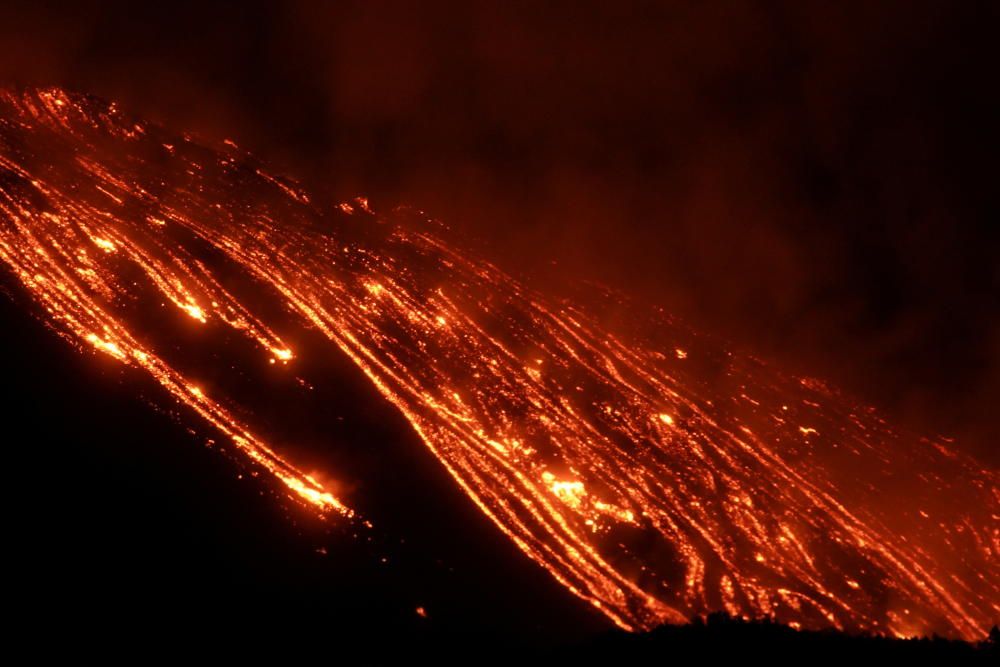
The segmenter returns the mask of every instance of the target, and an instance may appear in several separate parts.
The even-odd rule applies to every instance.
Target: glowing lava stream
[[[235,269],[255,284],[254,305],[269,299],[333,342],[407,418],[420,437],[470,498],[524,553],[621,627],[637,630],[721,608],[739,616],[770,616],[797,626],[980,638],[1000,616],[1000,497],[996,475],[938,441],[909,438],[816,381],[787,378],[755,360],[699,347],[700,339],[670,321],[660,321],[656,340],[612,336],[581,308],[533,292],[488,263],[450,248],[425,221],[372,215],[363,201],[323,209],[292,183],[274,176],[234,147],[219,153],[128,118],[111,105],[53,90],[0,96],[0,257],[62,331],[125,363],[142,368],[300,497],[324,510],[351,511],[250,432],[219,400],[209,398],[133,332],[127,303],[169,301],[181,316],[207,326],[228,325],[282,363],[294,356],[275,331],[292,323],[274,323],[222,284]]]

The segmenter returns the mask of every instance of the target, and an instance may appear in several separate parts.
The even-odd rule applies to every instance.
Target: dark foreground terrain
[[[990,636],[977,645],[938,637],[904,640],[867,636],[853,636],[833,631],[796,631],[786,626],[764,621],[748,622],[717,614],[685,626],[663,626],[647,633],[635,635],[617,632],[607,633],[574,648],[574,653],[592,660],[641,659],[666,663],[665,656],[684,655],[712,660],[721,659],[744,660],[748,657],[781,661],[806,661],[818,659],[860,660],[864,663],[905,664],[927,660],[935,664],[963,664],[967,661],[989,663],[1000,657],[1000,632],[995,627]]]

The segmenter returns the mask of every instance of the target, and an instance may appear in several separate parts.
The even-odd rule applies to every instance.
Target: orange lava
[[[539,295],[492,265],[451,247],[427,220],[373,216],[366,200],[320,207],[293,182],[273,175],[231,144],[218,153],[127,117],[114,106],[55,90],[0,94],[0,258],[66,337],[152,375],[168,392],[230,438],[235,448],[276,477],[296,497],[325,511],[352,514],[339,500],[258,438],[218,399],[163,360],[163,354],[135,334],[125,306],[135,300],[166,303],[195,327],[232,327],[275,362],[309,366],[275,333],[291,323],[270,321],[256,303],[278,303],[288,319],[325,335],[331,354],[347,354],[401,413],[470,499],[526,554],[571,591],[625,629],[643,629],[720,609],[746,617],[769,616],[798,627],[828,627],[900,635],[930,633],[978,640],[1000,617],[1000,496],[996,473],[957,453],[945,442],[907,436],[818,381],[785,377],[761,362],[723,352],[668,319],[658,318],[656,335],[614,336],[580,306]],[[253,305],[223,288],[222,266],[246,275],[258,287]]]

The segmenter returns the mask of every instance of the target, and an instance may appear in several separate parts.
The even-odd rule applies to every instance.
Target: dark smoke
[[[994,406],[1000,396],[1000,318],[998,308],[996,161],[993,39],[997,25],[994,6],[976,2],[784,3],[454,3],[141,3],[111,2],[60,9],[6,2],[0,14],[0,83],[61,85],[119,100],[138,113],[218,139],[227,137],[340,197],[367,192],[382,206],[408,201],[483,241],[502,264],[534,275],[589,278],[616,285],[803,372],[830,378],[917,428],[956,436],[981,457],[997,464],[1000,429]]]

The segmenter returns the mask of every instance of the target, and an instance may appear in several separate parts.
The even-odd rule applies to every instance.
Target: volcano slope
[[[970,639],[983,637],[1000,610],[997,476],[943,441],[907,435],[816,379],[790,377],[753,358],[734,354],[658,312],[638,313],[633,325],[607,329],[589,304],[547,297],[450,242],[443,227],[410,210],[374,215],[365,200],[325,204],[231,144],[214,149],[129,117],[111,103],[50,89],[4,93],[0,100],[0,256],[15,298],[98,368],[111,367],[148,387],[142,395],[203,443],[224,453],[259,492],[270,494],[295,523],[307,514],[365,544],[413,528],[418,484],[449,488],[448,512],[462,523],[417,528],[427,545],[472,525],[490,532],[500,559],[532,561],[543,599],[576,596],[623,630],[642,630],[717,610],[748,618],[771,617],[798,628],[831,628],[903,636],[928,633]],[[393,414],[360,437],[345,438],[336,406],[361,391],[351,410]],[[384,444],[402,429],[417,449]]]

